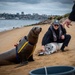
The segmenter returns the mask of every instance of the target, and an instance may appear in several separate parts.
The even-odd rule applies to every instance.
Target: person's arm
[[[66,30],[61,24],[62,34],[61,39],[65,39],[66,31]]]
[[[72,9],[72,11],[69,16],[69,20],[74,21],[75,21],[75,3]]]
[[[49,43],[50,38],[51,34],[51,31],[49,29],[44,35],[44,36],[42,40],[42,50],[45,51],[45,46],[48,42]]]
[[[72,9],[72,11],[69,16],[68,19],[65,20],[62,25],[63,25],[64,28],[65,24],[69,29],[69,25],[70,26],[72,21],[75,21],[75,2]]]
[[[47,45],[45,44],[49,43],[50,38],[51,34],[51,31],[49,29],[45,34],[42,40],[42,45]]]
[[[65,28],[61,25],[61,30],[62,28],[63,35],[67,35],[65,34],[67,33]]]

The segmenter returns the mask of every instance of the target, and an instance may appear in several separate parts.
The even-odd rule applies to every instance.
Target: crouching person
[[[66,29],[62,26],[58,20],[54,20],[54,21],[50,26],[48,30],[45,34],[42,40],[42,51],[45,52],[45,46],[50,43],[55,43],[59,44],[62,43],[61,48],[60,46],[60,50],[63,52],[66,50],[64,50],[67,45],[68,47],[69,41],[70,43],[71,35],[70,34],[66,34]]]

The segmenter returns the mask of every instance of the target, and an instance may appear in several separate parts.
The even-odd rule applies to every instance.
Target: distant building
[[[21,12],[21,15],[24,15],[24,12]]]
[[[37,13],[33,13],[32,15],[30,14],[24,14],[24,12],[21,12],[21,14],[18,13],[14,14],[4,13],[0,14],[0,19],[9,19],[7,20],[12,19],[14,19],[19,20],[17,19],[22,20],[44,20],[48,19],[49,16],[48,16],[44,14],[40,15]]]
[[[0,20],[4,20],[6,18],[4,17],[0,17]]]

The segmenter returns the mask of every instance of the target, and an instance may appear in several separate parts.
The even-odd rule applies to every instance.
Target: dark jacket
[[[71,21],[75,21],[75,2],[72,9],[72,11],[69,16],[69,18]]]
[[[55,32],[57,39],[57,41],[54,41],[53,33],[50,27],[49,28],[47,32],[46,32],[42,40],[42,45],[45,45],[52,42],[60,42],[59,35],[59,28],[58,30],[54,30],[54,27],[53,30]],[[63,25],[60,25],[62,33],[62,35],[66,35],[66,29],[61,26]]]

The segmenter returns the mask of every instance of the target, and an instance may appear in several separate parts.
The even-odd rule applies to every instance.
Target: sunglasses
[[[60,26],[58,25],[53,25],[56,26]]]

